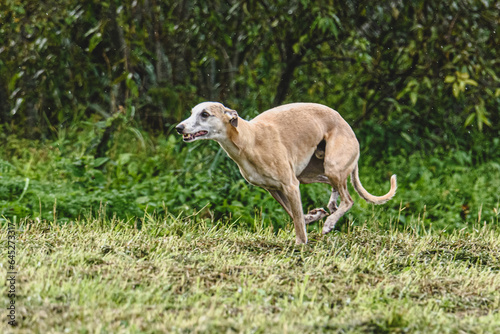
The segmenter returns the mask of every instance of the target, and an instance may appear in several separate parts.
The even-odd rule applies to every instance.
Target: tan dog
[[[370,203],[382,204],[391,199],[396,191],[396,175],[391,176],[391,189],[385,196],[373,196],[364,189],[359,179],[358,172],[359,144],[350,126],[336,111],[323,105],[310,103],[296,103],[280,106],[266,111],[249,122],[239,118],[237,112],[215,102],[203,102],[194,107],[191,116],[176,127],[177,133],[182,134],[185,142],[189,142],[199,139],[212,139],[218,142],[227,153],[237,164],[243,177],[250,183],[266,189],[283,207],[293,220],[297,244],[307,243],[307,234],[305,225],[327,216],[323,229],[323,234],[330,232],[335,226],[336,222],[352,207],[353,201],[348,192],[347,179],[350,174],[353,187],[363,199]],[[330,215],[323,209],[314,209],[304,216],[299,189],[299,183],[326,183],[331,185],[333,189],[328,206]],[[340,194],[341,200],[337,207],[337,199]]]

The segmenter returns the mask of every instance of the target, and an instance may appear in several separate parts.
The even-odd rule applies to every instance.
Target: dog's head
[[[177,132],[183,135],[183,140],[186,142],[191,142],[198,139],[203,139],[224,140],[227,136],[227,130],[229,126],[234,128],[238,126],[238,115],[236,111],[225,107],[223,104],[216,102],[204,102],[197,105],[192,109],[190,117],[179,124],[176,127]]]

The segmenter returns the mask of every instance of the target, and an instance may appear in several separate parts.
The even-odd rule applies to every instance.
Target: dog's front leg
[[[285,210],[289,216],[293,219],[293,214],[290,207],[290,203],[288,201],[287,197],[281,191],[277,190],[266,189],[268,190],[268,191],[273,197]]]
[[[283,188],[283,192],[287,199],[289,204],[292,215],[296,236],[296,244],[307,244],[307,235],[304,216],[302,206],[299,187],[299,181],[295,179],[292,184],[288,185]]]

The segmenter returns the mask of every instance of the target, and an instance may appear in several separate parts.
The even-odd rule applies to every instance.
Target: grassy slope
[[[310,233],[311,244],[296,248],[291,226],[277,232],[256,226],[254,231],[236,226],[216,225],[192,217],[184,220],[146,217],[143,228],[138,230],[123,222],[97,219],[58,226],[43,222],[23,221],[19,227],[17,246],[19,264],[17,314],[22,323],[15,332],[124,333],[134,332],[225,333],[239,332],[258,333],[319,333],[323,332],[356,333],[414,332],[429,333],[491,333],[500,327],[500,260],[500,232],[487,226],[445,234],[416,232],[422,228],[417,221],[402,231],[365,226],[352,227],[323,237],[315,232]],[[0,323],[0,332],[6,333],[12,330],[3,319]],[[1,229],[2,250],[6,249],[6,229]],[[5,285],[1,285],[2,305],[7,305]]]

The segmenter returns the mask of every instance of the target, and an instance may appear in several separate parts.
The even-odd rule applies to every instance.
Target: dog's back
[[[267,126],[271,126],[279,138],[275,139],[292,145],[285,145],[292,150],[303,146],[304,144],[316,147],[320,142],[333,133],[341,133],[345,137],[356,140],[355,135],[348,123],[342,118],[338,112],[324,105],[313,103],[291,103],[270,109],[262,113],[249,122],[264,131],[270,131]]]

